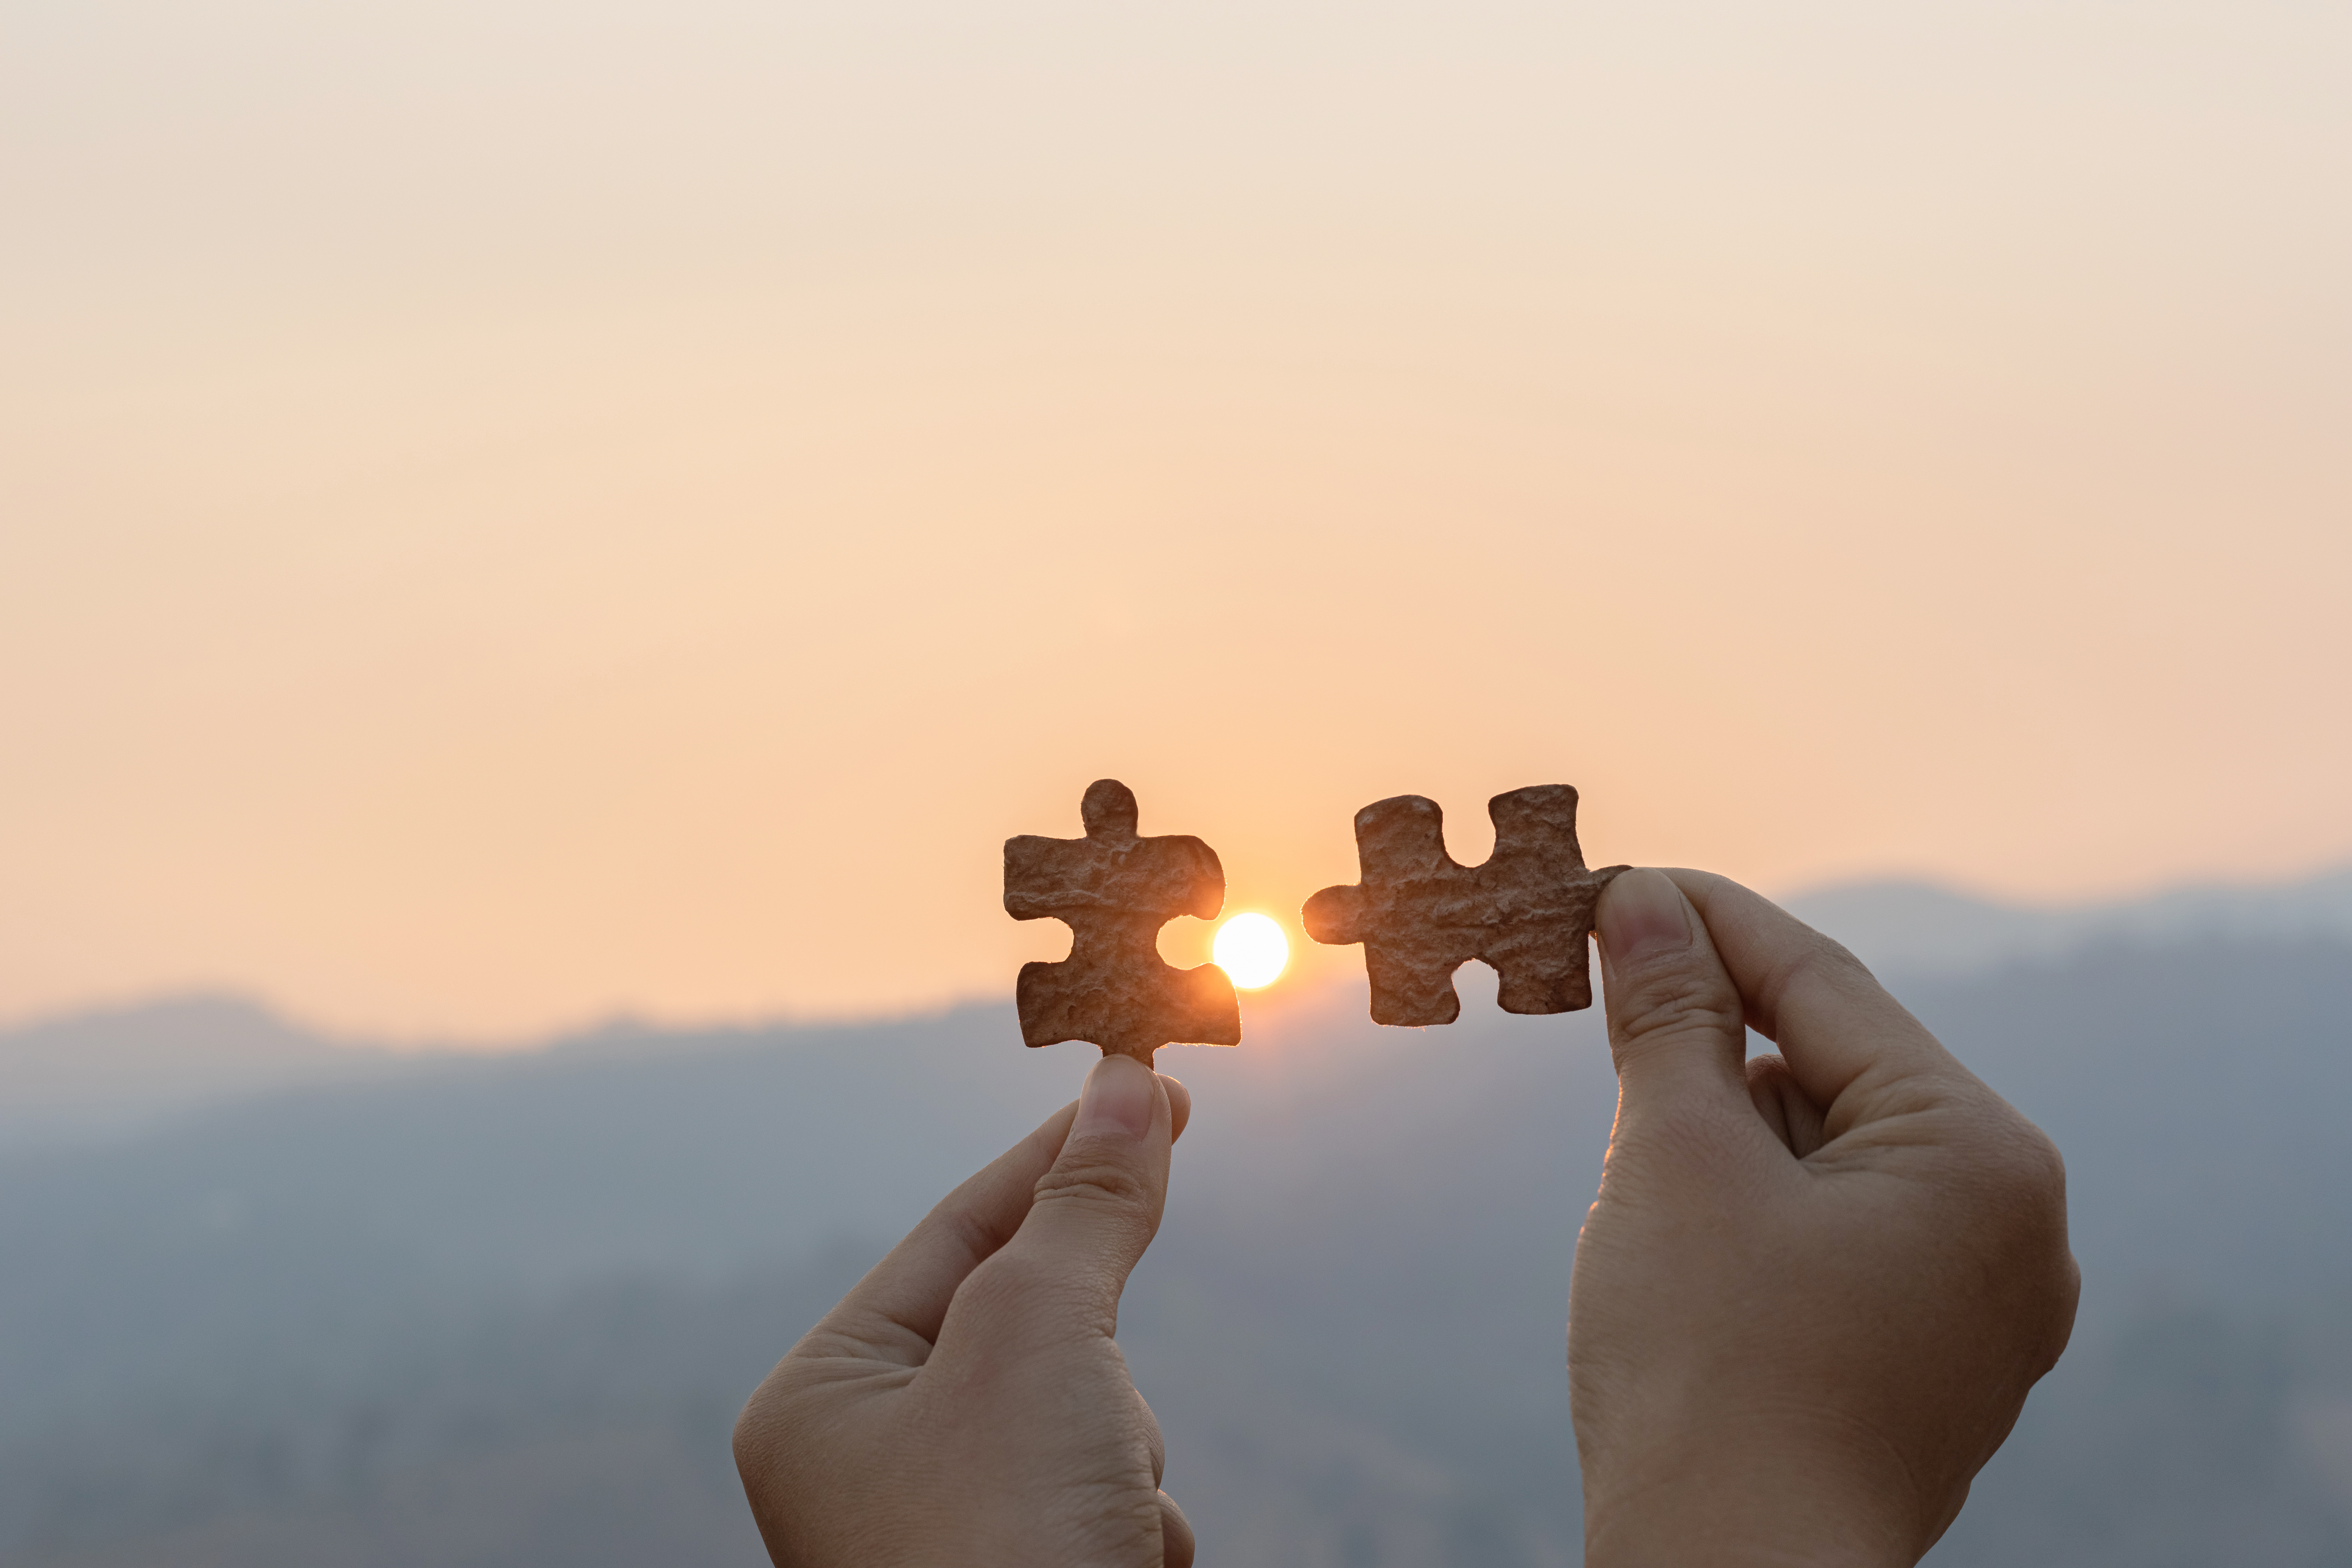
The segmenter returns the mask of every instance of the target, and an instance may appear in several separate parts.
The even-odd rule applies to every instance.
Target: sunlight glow
[[[1213,960],[1239,989],[1256,989],[1271,984],[1285,969],[1288,955],[1288,941],[1280,924],[1263,913],[1241,913],[1227,921],[1217,931],[1213,947]]]

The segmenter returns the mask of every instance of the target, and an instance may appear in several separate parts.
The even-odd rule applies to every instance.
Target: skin
[[[1621,1105],[1601,1188],[1577,1247],[1568,1365],[1586,1499],[1587,1568],[1871,1568],[1916,1563],[1947,1526],[2071,1331],[2079,1279],[2066,1244],[2063,1167],[2049,1140],[1954,1060],[1846,952],[1736,883],[1682,870],[1624,874],[1601,899],[1598,924]],[[1115,1056],[1094,1068],[1082,1098],[945,1200],[769,1375],[738,1423],[736,1455],[764,1541],[782,1568],[1191,1568],[1193,1533],[1163,1492],[1161,1436],[1113,1341],[1119,1292],[1159,1225],[1173,1141],[1190,1112],[1182,1086]],[[1780,1045],[1781,1055],[1744,1060],[1749,1026]]]
[[[2055,1363],[2072,1330],[2080,1277],[2066,1243],[2063,1163],[2047,1138],[1966,1069],[1844,950],[1738,884],[1697,871],[1624,874],[1604,895],[1598,922],[1621,1103],[1600,1191],[1580,1238],[1571,1290],[1568,1364],[1587,1505],[1587,1568],[1807,1564],[1813,1568],[1915,1563],[1954,1519],[1975,1475],[2009,1433],[2031,1385]],[[1781,1054],[1742,1062],[1748,1026],[1779,1044]]]
[[[1081,1098],[949,1196],[783,1359],[751,1398],[735,1430],[736,1459],[767,1548],[780,1568],[1190,1568],[1194,1538],[1179,1508],[1158,1488],[1165,1459],[1161,1435],[1113,1339],[1120,1292],[1160,1222],[1172,1145],[1190,1114],[1190,1097],[1180,1083],[1116,1055],[1091,1069]]]

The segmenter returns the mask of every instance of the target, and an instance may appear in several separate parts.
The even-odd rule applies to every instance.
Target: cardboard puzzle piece
[[[1225,889],[1221,864],[1210,846],[1192,836],[1139,837],[1136,797],[1122,783],[1106,778],[1088,786],[1080,806],[1087,837],[1074,841],[1026,835],[1008,839],[1004,846],[1004,907],[1014,920],[1058,917],[1073,928],[1073,949],[1066,961],[1026,963],[1019,973],[1016,994],[1024,1039],[1032,1047],[1074,1039],[1097,1043],[1106,1054],[1125,1054],[1150,1067],[1158,1046],[1172,1043],[1237,1045],[1242,1036],[1236,994],[1223,970],[1211,963],[1182,971],[1163,963],[1155,946],[1159,929],[1179,915],[1213,919],[1222,907]]]
[[[1492,858],[1474,868],[1456,864],[1444,847],[1441,809],[1427,798],[1408,795],[1377,802],[1355,816],[1362,881],[1320,890],[1303,908],[1305,930],[1319,943],[1365,945],[1372,1019],[1383,1025],[1418,1026],[1451,1024],[1460,1014],[1453,971],[1471,958],[1485,961],[1500,974],[1499,1005],[1515,1014],[1546,1014],[1583,1009],[1591,1002],[1587,945],[1600,893],[1626,866],[1588,870],[1575,835],[1576,791],[1568,785],[1542,785],[1498,795],[1488,805],[1496,837]]]

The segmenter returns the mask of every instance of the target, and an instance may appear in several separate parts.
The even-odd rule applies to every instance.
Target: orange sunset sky
[[[2295,3],[1234,4],[454,0],[349,5],[84,0],[0,9],[0,1020],[204,984],[250,991],[334,1029],[404,1037],[520,1038],[625,1010],[666,1020],[848,1015],[1010,993],[1013,967],[1065,942],[1001,913],[998,847],[1008,833],[1074,834],[1087,781],[1125,778],[1150,831],[1200,833],[1222,853],[1234,908],[1278,913],[1353,870],[1353,809],[1408,790],[1442,802],[1461,858],[1486,853],[1485,797],[1531,782],[1579,784],[1591,858],[1711,866],[1770,889],[1899,873],[2031,900],[2124,894],[2185,879],[2286,877],[2351,858],[2352,9]],[[1195,962],[1206,929],[1181,921],[1163,950]]]

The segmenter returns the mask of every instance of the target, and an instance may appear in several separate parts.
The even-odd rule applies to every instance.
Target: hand
[[[1111,1055],[1091,1069],[1080,1099],[948,1197],[781,1362],[751,1398],[735,1430],[736,1459],[767,1549],[781,1568],[1191,1568],[1194,1541],[1180,1510],[1158,1487],[1165,1459],[1161,1436],[1113,1340],[1119,1296],[1161,1217],[1172,1142],[1189,1117],[1189,1093],[1131,1059]]]
[[[1934,1543],[1960,1509],[1972,1478],[2010,1432],[2031,1384],[2053,1365],[2070,1335],[2080,1279],[2066,1243],[2063,1163],[2050,1140],[1963,1068],[1843,949],[1740,886],[1700,872],[1635,870],[1616,879],[1598,910],[1610,1033],[1622,1093],[1601,1190],[1578,1243],[1570,1304],[1568,1367],[1585,1487],[1588,1568],[1910,1565]],[[1776,1041],[1784,1055],[1743,1063],[1746,1026]]]

